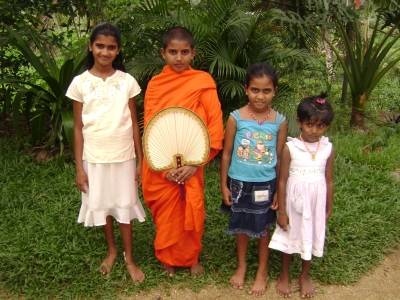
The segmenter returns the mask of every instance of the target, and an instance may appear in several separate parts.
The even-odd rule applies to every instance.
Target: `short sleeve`
[[[229,114],[237,121],[241,120],[240,119],[240,113],[238,109],[234,111]]]
[[[83,102],[83,98],[82,94],[79,89],[78,84],[79,80],[79,76],[76,76],[72,81],[67,90],[66,95],[67,97],[71,99],[79,102]]]
[[[286,119],[286,117],[280,113],[278,112],[277,111],[276,118],[276,123],[280,124],[279,125],[283,123]]]
[[[136,96],[141,93],[141,89],[135,78],[128,74],[129,80],[129,93],[128,91],[129,98],[132,98]]]

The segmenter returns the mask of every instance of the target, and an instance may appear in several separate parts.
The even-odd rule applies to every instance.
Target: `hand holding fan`
[[[209,155],[210,147],[210,142],[207,129],[202,119],[193,112],[185,108],[179,107],[173,107],[162,110],[154,115],[147,125],[144,131],[143,140],[144,155],[151,169],[158,171],[162,171],[187,165],[200,165],[206,163]]]

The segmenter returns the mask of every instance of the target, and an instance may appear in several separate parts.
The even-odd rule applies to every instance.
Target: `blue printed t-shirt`
[[[276,111],[276,116],[274,121],[267,121],[261,124],[254,120],[241,120],[239,110],[235,110],[230,114],[236,121],[236,132],[230,167],[228,173],[229,177],[237,180],[251,182],[263,182],[272,180],[276,178],[276,172],[275,168],[277,160],[276,156],[277,138],[280,125],[285,121],[285,117]]]

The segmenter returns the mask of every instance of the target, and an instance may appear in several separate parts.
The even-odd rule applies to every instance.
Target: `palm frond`
[[[221,95],[223,99],[243,99],[245,95],[244,90],[244,86],[239,81],[235,80],[221,80],[219,83],[219,90]],[[237,108],[239,105],[239,103],[237,103]]]

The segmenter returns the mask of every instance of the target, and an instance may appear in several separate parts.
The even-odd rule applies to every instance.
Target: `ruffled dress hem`
[[[137,205],[131,209],[123,208],[112,208],[107,210],[97,211],[89,211],[85,205],[82,205],[80,211],[78,218],[78,223],[83,223],[85,227],[102,226],[106,225],[106,220],[107,216],[112,216],[118,223],[125,224],[130,224],[132,220],[136,219],[141,223],[145,221],[145,215],[143,209]]]

